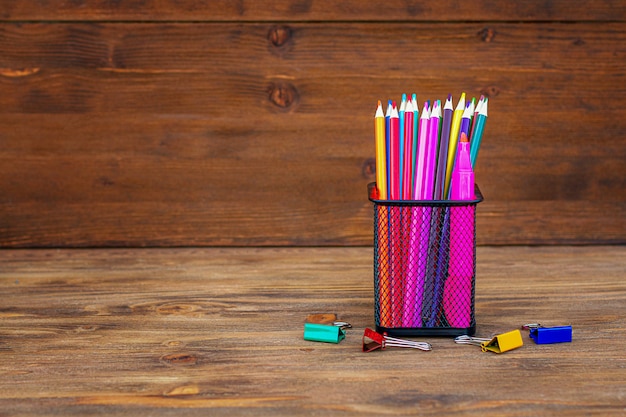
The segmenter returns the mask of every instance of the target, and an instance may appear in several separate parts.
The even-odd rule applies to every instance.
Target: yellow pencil
[[[382,108],[381,102],[379,99],[375,117],[375,135],[376,157],[376,181],[379,194],[379,199],[383,200],[387,199],[386,160],[386,149],[385,126],[385,117]]]
[[[452,172],[457,149],[458,139],[462,115],[465,110],[465,92],[463,92],[460,98],[456,108],[453,114],[450,130],[448,149],[444,194],[443,198],[445,199],[449,198],[449,192]]]

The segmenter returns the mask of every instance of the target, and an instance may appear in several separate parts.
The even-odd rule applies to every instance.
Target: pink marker
[[[429,200],[433,199],[436,173],[437,157],[437,149],[439,134],[439,121],[441,117],[441,108],[440,101],[436,101],[433,106],[429,121],[428,128],[427,142],[425,148],[425,152],[424,156],[422,198],[424,200]]]
[[[463,132],[461,136],[458,150],[458,154],[456,159],[454,169],[452,174],[451,197],[452,200],[474,200],[474,173],[472,167],[470,155],[470,143],[467,135]]]
[[[451,215],[450,220],[450,256],[448,277],[445,283],[443,305],[447,321],[451,327],[464,328],[471,326],[472,309],[472,281],[475,271],[475,226],[474,222],[475,214],[475,205],[450,206]],[[474,200],[474,175],[471,164],[469,143],[467,135],[463,132],[459,145],[458,152],[451,180],[451,200]]]

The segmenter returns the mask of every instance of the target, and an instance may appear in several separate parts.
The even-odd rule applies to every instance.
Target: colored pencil
[[[422,318],[426,318],[425,326],[434,327],[436,318],[436,311],[438,310],[443,278],[436,276],[436,259],[438,244],[437,228],[438,214],[438,207],[424,207],[424,220],[428,227],[423,229],[424,236],[421,238],[427,242],[427,248],[421,248],[422,253],[420,253],[426,263],[426,273],[424,279],[424,283],[425,291],[432,288],[432,293],[426,292],[429,295],[423,301],[423,310]],[[434,104],[429,123],[429,127],[428,142],[426,147],[424,187],[422,197],[423,200],[432,200],[434,195],[434,188],[435,184],[437,151],[439,132],[439,121],[441,118],[441,103],[438,99]]]
[[[411,186],[411,190],[415,189],[414,188],[415,174],[415,169],[417,161],[418,136],[419,118],[419,114],[418,105],[417,101],[416,94],[412,94],[412,105],[414,110],[413,121],[413,142],[412,149],[413,153],[412,157],[412,161]],[[411,199],[414,197],[411,195]]]
[[[456,108],[453,114],[450,131],[448,149],[448,153],[446,167],[446,177],[444,189],[444,198],[448,199],[452,171],[456,154],[460,126],[462,115],[465,110],[465,93],[462,93]]]
[[[421,307],[423,298],[427,269],[430,220],[431,207],[419,206],[411,209],[410,237],[410,265],[412,284],[407,289],[410,302],[405,302],[405,308],[411,308],[412,312],[408,315],[413,327],[421,327]],[[413,196],[415,200],[423,199],[425,184],[426,163],[429,141],[430,115],[431,111],[429,102],[425,101],[422,111],[418,131],[418,145]]]
[[[459,139],[463,134],[467,137],[469,137],[469,132],[471,120],[473,112],[471,102],[467,104],[462,116],[461,121],[459,132]],[[458,145],[457,147],[457,157],[458,155]]]
[[[470,130],[470,134],[467,136],[470,138],[470,142],[471,144],[471,139],[474,135],[474,133],[476,126],[477,117],[483,104],[485,98],[482,94],[474,110],[471,127]]]
[[[472,164],[472,168],[474,168],[480,147],[485,125],[488,115],[488,98],[485,98],[477,117],[476,123],[476,127],[473,135],[470,139],[470,155]]]

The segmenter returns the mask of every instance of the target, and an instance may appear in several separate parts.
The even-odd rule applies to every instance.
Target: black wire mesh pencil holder
[[[475,199],[464,201],[438,200],[427,201],[411,200],[379,200],[375,182],[368,185],[369,200],[374,203],[374,270],[375,322],[377,331],[394,336],[446,336],[473,335],[476,329],[475,314],[476,234],[475,230],[476,205],[483,200],[479,187],[475,186]]]

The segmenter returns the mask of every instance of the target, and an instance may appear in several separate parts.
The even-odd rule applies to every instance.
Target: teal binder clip
[[[521,327],[522,329],[529,330],[529,337],[537,344],[549,344],[571,342],[572,340],[572,326],[570,325],[566,326],[544,327],[537,323],[532,324],[527,324]]]
[[[342,322],[338,322],[331,324],[307,323],[304,326],[304,340],[339,344],[338,343],[345,338],[346,334],[344,329],[351,326],[349,324]]]

